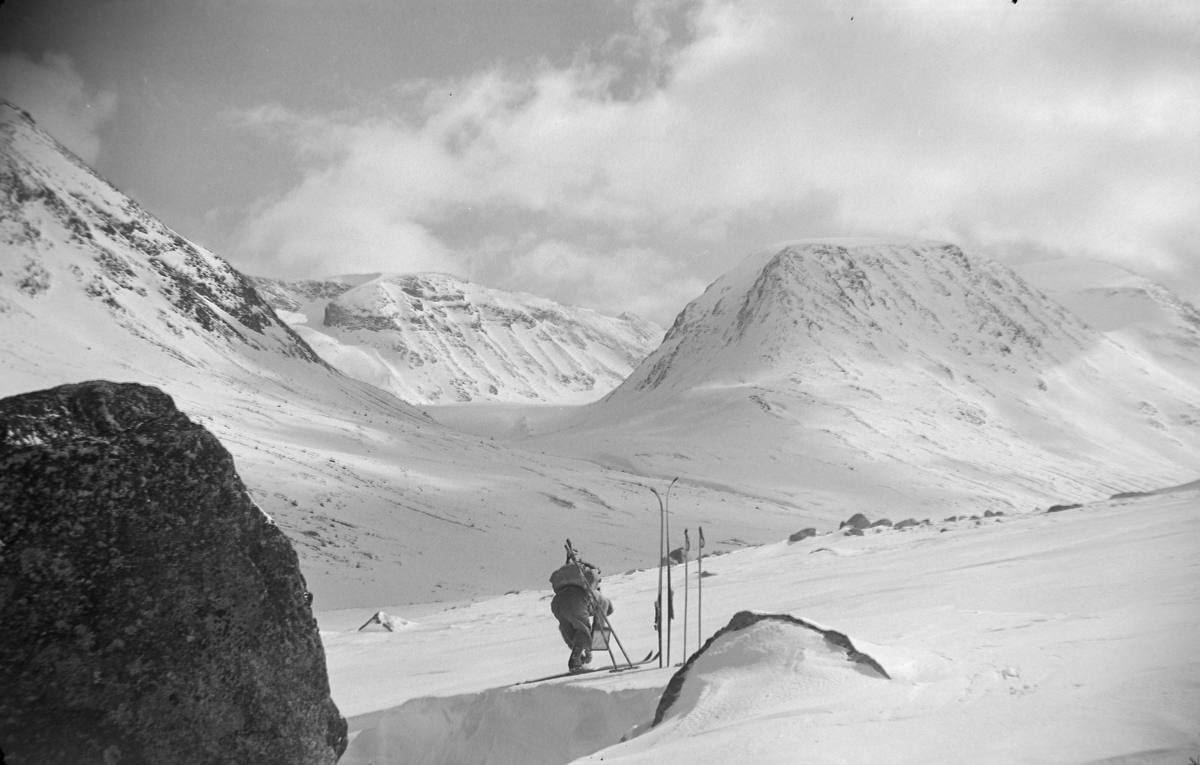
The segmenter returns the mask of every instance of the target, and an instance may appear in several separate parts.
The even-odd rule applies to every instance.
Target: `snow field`
[[[344,762],[565,762],[648,763],[672,760],[710,763],[755,762],[1006,763],[1186,763],[1200,748],[1200,492],[1192,491],[1103,502],[1059,513],[960,521],[907,530],[871,529],[861,538],[829,533],[793,544],[778,543],[705,559],[704,638],[710,636],[740,610],[786,613],[842,632],[888,671],[890,681],[865,673],[809,630],[761,623],[695,662],[680,699],[660,726],[645,730],[674,669],[581,676],[514,688],[500,686],[561,670],[567,652],[557,634],[546,592],[526,592],[412,617],[418,624],[397,633],[353,633],[360,613],[320,614],[335,699],[358,732]],[[631,655],[653,647],[652,612],[657,570],[607,578],[604,589],[618,607],[613,622]],[[448,718],[418,746],[402,719]],[[586,756],[562,748],[583,723],[594,752]],[[695,563],[691,564],[689,651],[697,649]],[[675,567],[676,614],[682,617],[682,568]],[[673,662],[681,661],[682,623],[675,620]],[[612,709],[626,704],[646,711],[623,719]],[[620,744],[635,717],[640,734]],[[436,749],[445,759],[408,759]],[[409,748],[404,758],[393,758],[402,739]]]

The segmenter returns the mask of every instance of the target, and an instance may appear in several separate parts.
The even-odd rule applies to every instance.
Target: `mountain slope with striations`
[[[1113,341],[997,263],[968,255],[953,245],[921,241],[827,240],[780,245],[751,255],[685,308],[661,345],[626,381],[604,400],[583,409],[567,427],[536,437],[530,448],[563,448],[567,453],[628,464],[635,470],[749,491],[817,515],[849,508],[877,516],[1017,510],[1050,499],[1084,499],[1196,478],[1195,455],[1200,447],[1200,361],[1190,361],[1190,375],[1163,373],[1156,357]]]
[[[0,240],[6,248],[5,285],[51,310],[40,310],[39,322],[58,321],[77,327],[88,322],[90,312],[100,312],[127,332],[196,364],[207,354],[228,355],[231,348],[268,352],[310,363],[322,363],[312,351],[257,294],[249,280],[215,255],[184,240],[98,176],[34,125],[28,115],[0,101],[0,190]],[[30,315],[22,302],[0,297],[0,312]],[[82,292],[88,310],[80,314],[57,301],[73,299]],[[41,338],[28,337],[30,343],[37,346]]]
[[[447,274],[425,273],[290,282],[259,278],[255,280],[266,298],[325,359],[345,373],[417,404],[484,402],[531,403],[581,403],[597,399],[619,384],[662,338],[662,329],[630,314],[615,319],[587,309],[562,305],[531,295],[484,287]]]

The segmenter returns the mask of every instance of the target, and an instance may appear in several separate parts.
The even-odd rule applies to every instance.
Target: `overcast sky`
[[[662,324],[750,251],[782,240],[824,236],[930,237],[1007,262],[1079,257],[1109,260],[1159,280],[1193,303],[1200,303],[1200,3],[1111,0],[396,0],[7,0],[0,7],[0,95],[32,113],[42,126],[161,220],[251,274],[299,278],[367,271],[448,271],[490,286],[521,290],[613,314],[630,310]]]

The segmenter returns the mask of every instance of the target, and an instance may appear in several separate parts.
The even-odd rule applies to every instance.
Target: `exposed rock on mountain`
[[[0,737],[9,763],[318,763],[332,765],[346,747],[346,723],[331,700],[323,650],[295,553],[276,525],[251,502],[227,451],[203,428],[190,422],[160,390],[138,385],[92,381],[0,400],[0,602],[5,617],[0,621]]]
[[[95,174],[12,105],[0,101],[0,271],[4,288],[66,309],[62,302],[81,294],[87,296],[127,332],[173,353],[184,353],[188,341],[196,340],[223,351],[232,342],[251,349],[270,351],[314,363],[321,363],[308,346],[259,297],[249,280],[215,255],[181,238]],[[0,312],[27,310],[0,289]],[[75,321],[88,321],[76,311],[64,318]]]
[[[305,306],[314,301],[334,299],[353,288],[354,284],[333,280],[286,280],[263,277],[250,277],[262,297],[278,311],[291,312],[300,312]]]
[[[632,315],[612,318],[587,309],[560,305],[531,295],[483,287],[447,274],[385,274],[354,285],[352,279],[287,282],[259,278],[260,291],[285,315],[326,360],[349,375],[387,390],[408,401],[427,405],[479,401],[576,403],[594,400],[616,386],[655,347],[663,332],[659,327]]]
[[[750,384],[767,381],[804,384],[861,379],[882,368],[912,368],[919,365],[944,378],[954,379],[956,369],[971,375],[998,373],[1035,378],[1041,368],[1078,353],[1096,340],[1079,319],[1025,285],[1007,269],[991,261],[969,257],[953,245],[925,242],[902,244],[833,241],[793,244],[755,254],[720,279],[680,314],[658,350],[621,391],[663,387],[678,389],[709,385]]]

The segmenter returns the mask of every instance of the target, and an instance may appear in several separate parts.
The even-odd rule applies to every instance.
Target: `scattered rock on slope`
[[[847,527],[854,529],[863,529],[868,528],[872,525],[869,519],[863,513],[857,513],[839,524],[839,529]]]
[[[788,539],[789,542],[797,542],[807,538],[816,536],[816,529],[812,527],[808,527],[792,534]]]
[[[332,765],[345,749],[347,726],[330,697],[324,654],[295,553],[280,530],[250,500],[227,451],[203,428],[189,421],[159,389],[138,385],[90,381],[0,400],[0,606],[5,616],[0,622],[0,735],[8,763],[235,763]]]

